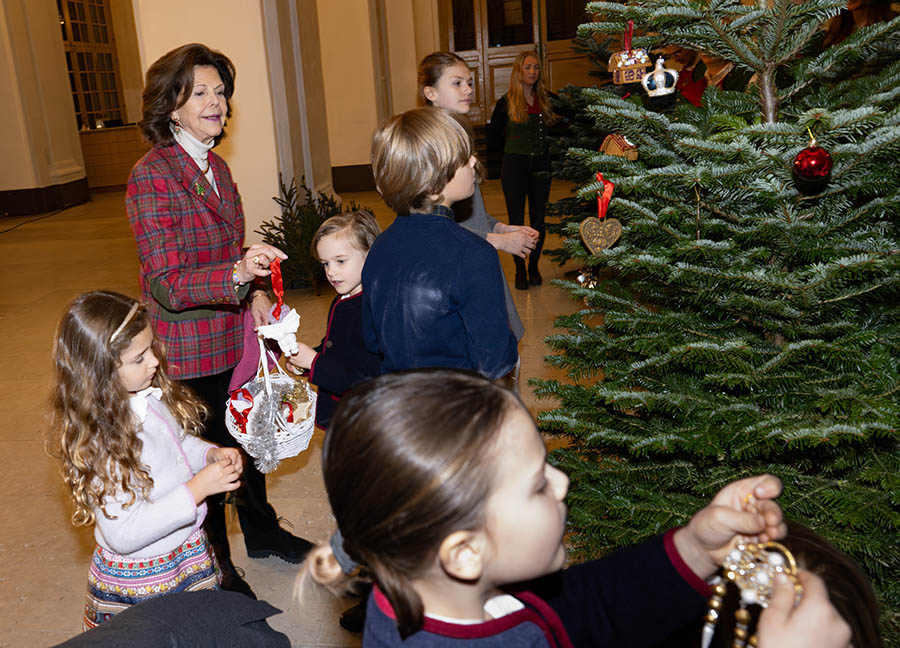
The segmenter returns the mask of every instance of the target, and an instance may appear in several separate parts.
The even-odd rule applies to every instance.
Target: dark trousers
[[[544,218],[551,185],[550,162],[549,154],[536,156],[515,154],[505,154],[501,165],[501,186],[503,191],[510,225],[523,225],[526,200],[527,198],[530,226],[539,233],[537,244],[529,256],[529,268],[536,270],[545,238]],[[516,270],[518,274],[525,269],[524,260],[515,256]]]
[[[244,455],[242,485],[235,493],[235,503],[241,528],[245,537],[268,532],[278,526],[277,515],[267,499],[265,475],[258,470],[250,457]],[[190,387],[210,409],[210,414],[204,423],[205,427],[203,437],[211,442],[224,447],[241,447],[225,427],[225,414],[226,402],[232,369],[222,373],[184,380],[184,384]],[[217,494],[207,498],[208,511],[204,526],[220,564],[230,560],[231,553],[228,540],[224,508],[225,494]]]

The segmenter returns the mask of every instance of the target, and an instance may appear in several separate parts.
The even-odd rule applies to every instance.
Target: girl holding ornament
[[[531,227],[538,233],[537,241],[529,256],[527,273],[524,259],[516,257],[515,287],[524,290],[543,283],[538,264],[545,236],[544,217],[551,185],[549,146],[547,139],[547,128],[557,120],[550,103],[550,95],[541,72],[540,59],[535,51],[527,51],[519,54],[513,63],[509,91],[496,103],[488,128],[488,148],[492,151],[503,151],[501,179],[510,225],[521,226],[524,222],[525,205],[527,200]]]
[[[238,489],[243,465],[239,450],[219,447],[198,437],[207,408],[188,388],[168,377],[162,347],[154,337],[148,312],[133,298],[111,292],[88,292],[70,303],[59,325],[54,351],[56,374],[53,401],[55,440],[62,458],[64,478],[75,502],[74,525],[95,525],[96,546],[90,566],[83,629],[90,629],[130,606],[164,593],[218,588],[218,569],[202,526],[207,510],[205,497]]]
[[[359,385],[341,399],[322,451],[323,474],[331,508],[344,537],[340,545],[321,545],[311,552],[304,566],[304,577],[336,589],[348,581],[337,561],[350,559],[368,567],[376,584],[369,598],[364,641],[379,646],[453,646],[477,641],[479,646],[589,646],[652,645],[705,613],[709,587],[706,582],[743,535],[762,542],[783,537],[786,529],[775,497],[781,493],[781,481],[768,474],[729,483],[682,527],[599,560],[562,569],[566,559],[564,538],[568,477],[547,462],[546,447],[527,410],[516,395],[473,373],[442,369],[427,369],[389,374]],[[758,635],[761,648],[847,646],[849,628],[828,603],[820,580],[801,572],[799,580],[807,592],[794,611],[794,587],[784,575],[776,579],[771,605],[760,622]],[[345,448],[365,448],[365,460]]]

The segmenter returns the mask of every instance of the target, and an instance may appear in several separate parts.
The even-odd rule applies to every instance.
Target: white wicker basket
[[[231,392],[226,405],[226,427],[248,454],[254,458],[257,468],[265,474],[276,469],[280,460],[295,456],[307,448],[314,431],[316,395],[306,380],[297,380],[286,373],[276,361],[275,370],[270,374],[268,367],[267,354],[275,359],[271,351],[267,351],[260,337],[260,370],[255,377],[238,389]],[[296,412],[291,400],[296,400],[298,388],[304,390],[309,406],[305,414]]]

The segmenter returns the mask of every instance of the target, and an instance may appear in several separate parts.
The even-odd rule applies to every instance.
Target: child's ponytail
[[[295,586],[295,597],[302,602],[306,592],[311,585],[310,581],[327,589],[336,596],[344,596],[350,593],[354,589],[353,585],[360,579],[358,575],[345,572],[337,560],[329,543],[317,545],[309,551],[301,567]]]
[[[522,405],[514,394],[473,373],[439,368],[386,374],[355,387],[341,398],[322,449],[323,474],[331,507],[343,536],[342,546],[352,559],[365,564],[391,604],[403,638],[422,627],[423,603],[411,583],[434,565],[440,544],[453,530],[481,528],[484,523],[484,506],[493,486],[494,447],[507,412]],[[336,574],[334,550],[325,546],[322,555],[307,559],[312,578]]]

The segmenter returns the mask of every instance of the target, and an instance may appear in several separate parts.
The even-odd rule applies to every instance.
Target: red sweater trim
[[[537,596],[527,591],[516,592],[515,597],[525,604],[525,608],[493,620],[472,624],[456,624],[425,617],[422,630],[437,635],[458,639],[475,639],[489,637],[500,634],[526,622],[531,622],[541,629],[547,639],[549,645],[555,648],[574,648],[560,619],[549,605]],[[396,621],[396,616],[389,601],[376,584],[373,589],[374,602],[382,612],[391,619]]]
[[[694,573],[692,569],[685,563],[674,544],[674,535],[678,527],[669,530],[664,536],[663,542],[666,553],[672,565],[683,579],[699,594],[706,599],[711,596],[711,588],[704,580]]]

